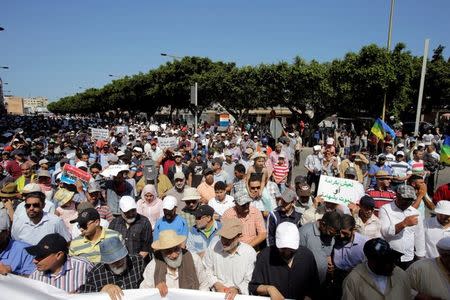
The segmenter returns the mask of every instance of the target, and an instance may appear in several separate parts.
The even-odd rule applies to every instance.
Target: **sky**
[[[236,62],[240,66],[283,61],[292,62],[295,55],[310,60],[328,61],[342,57],[349,51],[358,52],[362,46],[374,43],[380,46],[386,46],[389,20],[390,0],[288,0],[284,1],[246,0],[209,1],[205,0],[178,1],[124,0],[83,0],[71,1],[49,0],[2,0],[0,4],[0,24],[5,30],[0,32],[0,66],[9,66],[8,70],[0,69],[0,78],[9,85],[3,86],[6,94],[26,97],[45,96],[51,101],[94,87],[99,88],[114,79],[109,74],[119,77],[149,71],[173,58],[160,56],[160,52],[178,56],[197,56],[208,57],[214,61]],[[422,55],[425,39],[430,37],[430,52],[440,44],[450,47],[450,0],[396,0],[393,20],[392,45],[402,41],[414,55]],[[447,58],[450,53],[447,47],[444,54]]]

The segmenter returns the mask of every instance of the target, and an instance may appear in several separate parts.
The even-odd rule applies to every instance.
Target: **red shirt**
[[[375,210],[374,212],[376,216],[378,216],[378,212],[380,207],[386,204],[390,203],[396,199],[396,193],[390,189],[386,190],[380,190],[376,188],[369,188],[366,192],[366,194],[374,199],[375,205]]]
[[[22,174],[20,166],[18,162],[14,160],[9,160],[6,164],[5,170],[12,176],[14,180],[15,180],[21,176]]]
[[[449,200],[450,202],[450,183],[446,183],[448,184],[441,185],[435,192],[433,198],[433,203],[436,204],[440,201],[443,200]]]

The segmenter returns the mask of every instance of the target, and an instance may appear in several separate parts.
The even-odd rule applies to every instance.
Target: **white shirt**
[[[381,207],[379,211],[379,217],[381,224],[381,233],[384,238],[390,245],[394,249],[404,254],[401,258],[402,263],[414,260],[414,248],[416,256],[423,257],[425,256],[425,240],[423,223],[420,218],[420,212],[412,206],[403,211],[398,208],[394,202],[386,204]],[[401,231],[395,235],[395,225],[403,221],[408,216],[412,216],[417,214],[419,217],[419,221],[417,225],[406,227]]]
[[[445,229],[442,225],[438,222],[436,217],[431,217],[424,220],[425,241],[426,255],[427,258],[435,258],[439,256],[436,246],[437,242],[441,239],[445,237],[450,237],[450,227]]]
[[[222,216],[223,214],[227,209],[235,206],[234,199],[232,196],[228,195],[226,195],[224,200],[222,202],[218,201],[215,197],[213,198],[208,201],[208,205],[212,207],[218,215]]]
[[[244,243],[240,243],[235,254],[230,254],[223,250],[222,243],[219,241],[214,244],[211,244],[207,250],[203,259],[203,263],[206,268],[209,281],[209,287],[213,288],[214,283],[219,282],[228,287],[237,287],[243,295],[248,295],[248,285],[251,279],[256,259],[256,251],[249,245]]]
[[[191,253],[196,271],[198,280],[200,285],[199,290],[205,291],[209,291],[209,281],[200,257],[196,254],[191,252]],[[155,268],[156,264],[153,258],[148,264],[145,269],[143,275],[143,280],[140,285],[140,288],[155,288],[154,282],[154,278]],[[179,283],[178,270],[174,273],[172,273],[167,269],[166,278],[166,284],[168,288],[174,288],[179,289]]]

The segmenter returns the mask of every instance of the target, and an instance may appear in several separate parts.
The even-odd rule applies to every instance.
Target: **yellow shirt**
[[[87,239],[83,236],[80,236],[71,241],[69,251],[69,256],[80,256],[84,257],[93,263],[100,263],[101,261],[100,247],[99,246],[103,240],[117,236],[122,240],[122,237],[120,233],[116,231],[103,227],[102,226],[102,231],[100,237],[95,241],[91,241]]]

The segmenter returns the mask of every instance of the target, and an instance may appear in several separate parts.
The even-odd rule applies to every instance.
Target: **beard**
[[[125,262],[122,266],[118,267],[113,266],[109,265],[110,269],[115,275],[119,275],[123,273],[124,273],[127,268],[127,263]]]
[[[182,260],[182,254],[180,250],[180,253],[177,258],[173,260],[168,258],[165,256],[163,256],[163,258],[165,262],[170,268],[177,269],[181,266]]]
[[[225,251],[229,251],[237,247],[239,243],[239,240],[238,239],[234,241],[230,244],[231,245],[225,246],[222,244],[224,252]]]

